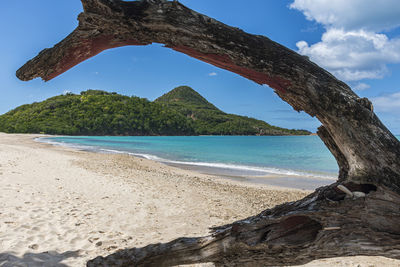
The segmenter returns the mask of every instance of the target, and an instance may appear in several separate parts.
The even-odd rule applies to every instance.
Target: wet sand
[[[175,167],[182,169],[196,172],[208,175],[211,175],[221,177],[235,181],[240,182],[253,184],[257,184],[269,186],[274,186],[285,188],[305,190],[314,190],[319,187],[331,184],[336,181],[333,179],[327,179],[307,177],[296,176],[280,175],[276,174],[264,175],[254,175],[254,172],[245,173],[244,171],[239,172],[235,170],[225,169],[212,167],[208,167],[186,164],[166,163],[167,165]]]

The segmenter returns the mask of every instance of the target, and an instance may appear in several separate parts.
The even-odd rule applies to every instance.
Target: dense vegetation
[[[272,126],[262,121],[241,116],[227,114],[219,110],[191,88],[187,87],[179,87],[164,95],[153,102],[137,97],[132,97],[96,90],[90,90],[83,92],[79,95],[69,94],[53,97],[41,102],[21,106],[0,116],[0,131],[11,133],[40,133],[66,135],[195,135],[199,134],[250,135],[258,134],[269,135],[307,134],[310,132],[284,129]]]
[[[0,131],[11,133],[39,133],[69,135],[188,135],[195,134],[189,120],[185,117],[174,110],[170,109],[165,109],[160,105],[138,97],[130,97],[117,94],[94,90],[89,90],[78,95],[70,94],[53,97],[39,103],[35,103],[21,106],[1,116],[0,117]]]
[[[195,133],[201,135],[285,135],[307,135],[311,132],[304,130],[290,130],[273,126],[263,121],[248,117],[224,113],[209,102],[198,93],[191,88],[186,86],[182,86],[174,89],[155,100],[156,103],[161,103],[166,107],[175,110],[193,120],[193,124]]]

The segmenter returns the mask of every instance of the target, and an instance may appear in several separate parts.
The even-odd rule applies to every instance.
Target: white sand
[[[304,197],[308,192],[274,188],[258,185],[244,185],[239,183],[169,167],[155,162],[123,155],[109,155],[84,152],[37,143],[32,140],[33,135],[8,135],[0,133],[0,266],[85,266],[86,261],[99,255],[107,255],[121,248],[143,246],[150,243],[165,242],[181,236],[193,236],[206,235],[210,226],[219,225],[249,216],[280,203]],[[400,261],[376,257],[352,257],[316,261],[305,266],[400,266]]]

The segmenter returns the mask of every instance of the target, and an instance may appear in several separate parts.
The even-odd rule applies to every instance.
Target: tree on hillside
[[[141,248],[126,249],[105,257],[100,257],[88,262],[88,266],[167,266],[211,261],[220,266],[269,266],[302,264],[315,259],[339,256],[368,255],[383,256],[400,259],[400,143],[386,128],[374,113],[371,102],[365,98],[359,98],[347,85],[304,57],[262,36],[248,34],[189,9],[176,1],[149,0],[135,1],[105,0],[82,0],[84,11],[79,17],[79,25],[75,31],[52,48],[45,50],[17,71],[17,76],[24,81],[39,77],[49,81],[69,68],[106,49],[126,45],[146,45],[155,42],[164,44],[168,47],[219,67],[241,75],[260,84],[268,84],[285,101],[298,111],[302,110],[319,119],[322,125],[317,133],[335,157],[340,167],[338,180],[334,184],[320,188],[302,200],[277,206],[250,218],[212,229],[211,236],[195,238],[181,238],[165,244],[156,244]]]

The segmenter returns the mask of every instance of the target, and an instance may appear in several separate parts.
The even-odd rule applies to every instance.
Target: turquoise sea
[[[291,187],[311,189],[326,184],[332,183],[337,178],[338,168],[335,160],[318,136],[157,136],[113,137],[105,136],[99,137],[75,136],[63,137],[41,138],[39,141],[68,146],[90,151],[106,153],[124,153],[149,159],[184,168],[212,174],[216,174],[231,178],[245,181]]]

